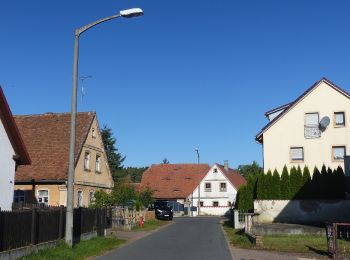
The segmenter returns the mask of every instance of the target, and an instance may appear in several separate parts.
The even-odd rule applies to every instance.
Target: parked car
[[[154,204],[155,211],[155,215],[157,219],[165,219],[172,220],[173,218],[173,208],[168,205],[168,201],[155,201]]]

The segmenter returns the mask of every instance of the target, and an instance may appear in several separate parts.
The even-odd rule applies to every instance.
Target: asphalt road
[[[180,259],[197,260],[231,260],[232,258],[219,222],[221,218],[210,217],[206,218],[180,218],[174,219],[175,223],[171,225],[122,248],[112,251],[108,254],[98,258],[99,259],[138,260],[176,260]]]

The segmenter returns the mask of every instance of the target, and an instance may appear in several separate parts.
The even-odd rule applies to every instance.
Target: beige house
[[[341,166],[344,170],[344,156],[350,152],[350,94],[325,78],[323,78],[308,89],[294,101],[264,113],[269,121],[267,124],[256,137],[257,142],[262,143],[264,171],[277,169],[281,173],[285,164],[289,168],[300,165],[301,167],[308,166],[311,171],[316,165],[320,170],[324,163],[327,167],[335,168]]]
[[[53,206],[66,205],[69,150],[70,122],[70,113],[62,113],[58,114],[48,113],[46,114],[16,116],[15,119],[23,138],[32,160],[32,165],[20,165],[16,170],[14,202],[40,203]],[[75,157],[74,206],[87,206],[92,202],[95,191],[100,189],[109,190],[113,188],[114,183],[110,172],[104,147],[95,111],[94,112],[77,113],[76,138]]]

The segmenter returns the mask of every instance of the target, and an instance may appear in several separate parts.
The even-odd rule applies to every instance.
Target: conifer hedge
[[[340,199],[345,199],[345,178],[343,170],[340,166],[334,170],[328,169],[323,165],[320,172],[315,166],[312,178],[308,167],[306,165],[302,170],[300,166],[291,168],[290,173],[285,165],[284,167],[281,176],[275,168],[273,175],[270,169],[266,174],[257,174],[249,176],[247,183],[239,189],[236,200],[236,208],[244,210],[249,210],[253,209],[253,203],[254,199],[261,200],[293,200],[297,199],[302,200],[307,200],[311,199],[315,200]]]

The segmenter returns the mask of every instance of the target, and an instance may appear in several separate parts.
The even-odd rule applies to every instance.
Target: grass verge
[[[41,250],[38,253],[29,255],[22,258],[20,258],[26,260],[51,259],[84,259],[91,256],[95,256],[100,255],[106,251],[114,249],[126,241],[118,239],[105,237],[96,237],[92,239],[87,241],[82,241],[71,248],[67,246],[62,242],[55,248]]]
[[[263,236],[263,246],[257,247],[250,241],[247,235],[241,230],[234,229],[228,222],[223,223],[223,227],[230,241],[231,245],[242,248],[253,249],[263,249],[268,250],[301,253],[316,253],[320,255],[328,255],[327,240],[325,236],[298,235],[284,236],[273,236],[271,235]],[[338,246],[340,254],[350,254],[350,242],[338,240]]]
[[[153,220],[149,220],[144,223],[144,227],[141,227],[138,225],[133,228],[132,231],[150,231],[158,228],[159,227],[163,226],[169,223],[169,221],[165,221],[156,219],[151,219]]]

